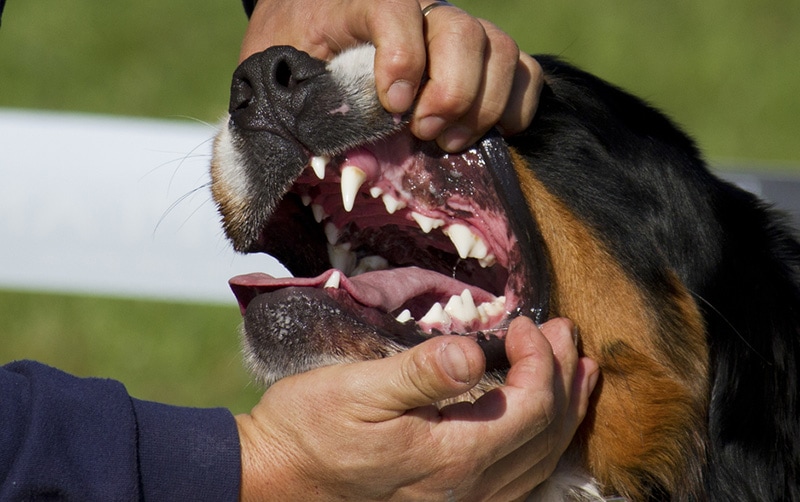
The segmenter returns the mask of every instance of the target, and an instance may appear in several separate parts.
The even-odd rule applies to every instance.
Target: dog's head
[[[266,252],[278,258],[295,277],[279,279],[256,273],[231,279],[243,313],[246,355],[253,370],[265,383],[318,366],[388,356],[444,332],[474,337],[484,347],[490,376],[465,399],[472,399],[501,382],[507,366],[502,339],[510,319],[522,314],[541,321],[555,315],[570,317],[581,331],[580,350],[598,361],[603,373],[588,416],[573,444],[574,459],[598,479],[607,494],[619,493],[634,499],[705,499],[709,491],[780,493],[781,482],[773,483],[761,473],[742,473],[743,464],[754,471],[775,455],[774,444],[790,444],[800,432],[798,401],[786,397],[774,382],[797,386],[800,320],[800,247],[774,215],[751,196],[715,178],[706,168],[691,140],[662,115],[639,100],[582,71],[548,57],[539,57],[547,79],[535,120],[526,132],[504,140],[492,132],[471,148],[455,156],[410,136],[405,117],[386,113],[377,101],[372,71],[373,50],[367,46],[346,52],[327,64],[289,47],[274,47],[247,59],[234,74],[229,118],[216,138],[212,163],[212,192],[221,212],[225,231],[239,252]],[[777,465],[798,452],[795,447],[769,465]]]
[[[499,136],[490,136],[463,154],[451,155],[412,137],[402,116],[387,113],[377,100],[372,72],[373,48],[366,46],[344,53],[328,65],[290,47],[275,47],[246,60],[234,75],[229,120],[217,138],[212,169],[214,196],[222,212],[224,228],[238,251],[271,253],[289,268],[295,279],[278,279],[256,274],[236,278],[231,282],[245,314],[246,343],[253,368],[266,382],[323,364],[381,357],[400,351],[439,333],[457,333],[475,337],[485,349],[489,369],[503,370],[507,365],[501,340],[510,318],[521,313],[542,321],[547,315],[547,272],[536,226],[517,183],[510,154]]]

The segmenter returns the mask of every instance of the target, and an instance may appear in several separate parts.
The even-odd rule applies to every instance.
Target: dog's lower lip
[[[275,278],[265,274],[256,273],[234,277],[230,282],[243,314],[252,300],[259,295],[286,288],[304,288],[338,290],[363,307],[380,311],[393,316],[405,308],[415,309],[415,317],[421,329],[426,331],[465,332],[488,331],[499,326],[509,313],[508,302],[513,302],[514,298],[498,297],[478,288],[424,269],[409,266],[407,268],[365,273],[351,278],[342,275],[339,271],[330,270],[314,278]],[[439,302],[440,306],[447,303],[447,299],[458,298],[465,295],[472,301],[474,316],[448,317],[446,327],[432,320],[420,319],[420,310],[410,305],[418,302],[419,298],[427,298],[428,303]],[[398,321],[402,323],[412,320],[410,316]],[[329,286],[335,277],[335,286]],[[477,311],[474,305],[479,305]]]

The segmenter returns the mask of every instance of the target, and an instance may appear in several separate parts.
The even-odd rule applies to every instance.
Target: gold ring
[[[422,15],[425,17],[434,9],[441,6],[447,6],[451,5],[448,1],[438,0],[428,5],[424,8],[422,10]]]

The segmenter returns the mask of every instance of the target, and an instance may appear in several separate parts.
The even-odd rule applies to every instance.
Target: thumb
[[[485,358],[483,352],[473,340],[457,336],[437,336],[407,351],[383,360],[367,362],[376,372],[370,380],[372,388],[368,394],[374,399],[372,405],[385,413],[384,420],[400,415],[411,409],[429,405],[445,399],[457,396],[467,391],[476,385],[483,375],[485,366]]]

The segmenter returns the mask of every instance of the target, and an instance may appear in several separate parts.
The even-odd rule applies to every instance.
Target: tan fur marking
[[[675,279],[674,298],[664,299],[669,305],[659,313],[650,304],[644,294],[608,252],[603,242],[536,178],[522,157],[511,152],[523,190],[539,225],[551,264],[552,284],[551,313],[572,319],[579,328],[582,351],[600,363],[602,379],[593,397],[593,406],[573,444],[580,449],[590,471],[604,486],[608,494],[621,494],[635,501],[646,497],[645,488],[648,478],[678,494],[700,482],[699,468],[689,458],[703,455],[702,442],[705,421],[707,354],[703,321],[689,293]],[[671,354],[672,348],[659,343],[665,330],[681,330],[672,339],[685,340],[685,346],[678,349],[691,355]],[[689,358],[696,362],[693,366],[680,367]]]

